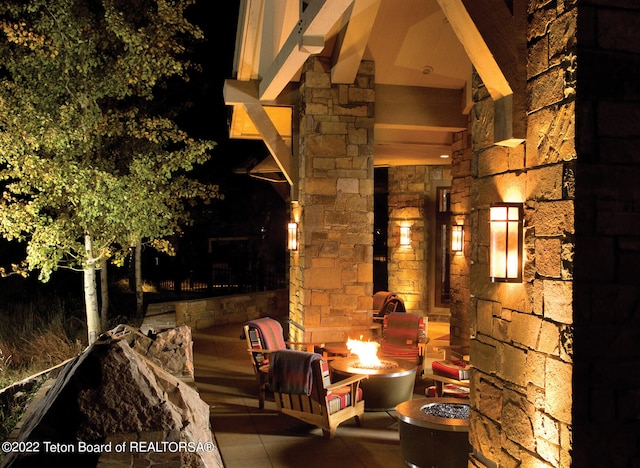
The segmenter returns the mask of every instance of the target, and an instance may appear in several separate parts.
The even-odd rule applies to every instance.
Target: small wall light
[[[298,246],[297,233],[297,229],[298,225],[294,222],[290,222],[292,223],[288,223],[288,229],[287,244],[288,250],[293,251],[297,250]]]
[[[454,253],[462,252],[464,244],[464,232],[463,225],[452,225],[451,230],[451,251]]]
[[[500,203],[490,205],[490,278],[492,282],[522,282],[523,249],[523,203]]]
[[[400,246],[407,247],[411,245],[411,233],[410,226],[400,226]]]

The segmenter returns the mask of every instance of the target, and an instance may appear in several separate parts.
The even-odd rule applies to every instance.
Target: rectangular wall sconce
[[[288,223],[288,229],[287,244],[288,250],[293,251],[297,250],[298,246],[297,233],[297,229],[298,225],[294,222],[290,222],[292,223]]]
[[[400,246],[405,247],[407,247],[411,245],[411,233],[410,226],[400,226]]]
[[[451,225],[451,252],[454,253],[462,252],[464,244],[464,230],[463,225]]]
[[[501,203],[490,205],[490,278],[492,282],[522,282],[523,255],[523,203]]]

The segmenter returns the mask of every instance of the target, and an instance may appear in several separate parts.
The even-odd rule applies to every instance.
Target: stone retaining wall
[[[141,328],[142,332],[146,333],[150,330],[161,330],[183,325],[187,325],[194,330],[235,323],[243,323],[248,320],[264,316],[277,317],[286,317],[288,312],[288,297],[289,291],[287,289],[245,294],[169,302],[148,305],[147,312]]]

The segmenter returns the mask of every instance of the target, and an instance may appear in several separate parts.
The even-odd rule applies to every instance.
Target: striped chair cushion
[[[329,366],[327,361],[323,359],[322,361],[321,359],[320,366],[322,375],[322,379],[324,388],[326,388],[331,384],[330,375],[330,371]]]
[[[334,390],[327,395],[327,407],[330,414],[332,414],[345,408],[352,405],[351,402],[351,396],[349,387],[345,386]],[[362,389],[358,387],[357,397],[357,401],[362,400]]]
[[[455,359],[456,360],[440,361],[433,361],[432,366],[433,373],[439,375],[459,380],[468,380],[470,377],[470,368],[469,363],[464,361]]]
[[[344,386],[327,393],[327,407],[330,415],[351,405],[351,401],[350,386]],[[325,388],[331,384],[330,377],[330,372],[328,362],[324,360],[321,360],[321,368],[323,384]],[[357,397],[357,401],[362,400],[362,388],[358,388]]]

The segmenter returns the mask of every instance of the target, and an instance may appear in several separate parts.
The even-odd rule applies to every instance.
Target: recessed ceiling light
[[[449,158],[449,155],[447,154],[442,154],[441,153],[440,158],[445,159]]]

